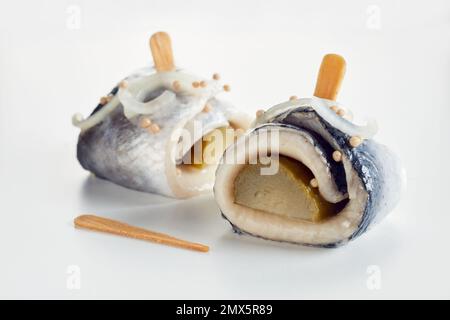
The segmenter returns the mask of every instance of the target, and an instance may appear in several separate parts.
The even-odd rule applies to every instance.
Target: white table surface
[[[0,215],[0,298],[387,298],[450,298],[450,237],[449,182],[450,94],[450,2],[442,1],[212,1],[135,0],[107,1],[0,1]],[[177,64],[206,76],[218,71],[233,88],[227,99],[250,113],[286,100],[290,95],[311,96],[322,55],[335,51],[347,57],[348,69],[340,100],[359,114],[376,116],[380,127],[377,139],[390,145],[402,159],[408,174],[408,189],[396,210],[376,228],[348,246],[334,250],[314,249],[276,243],[235,235],[221,217],[211,195],[183,202],[128,190],[89,176],[74,158],[78,131],[69,121],[74,112],[89,113],[101,95],[106,94],[118,80],[135,69],[152,62],[147,43],[149,35],[160,30],[171,32]],[[94,213],[210,245],[211,252],[203,254],[112,236],[73,229],[72,219],[82,213]],[[367,285],[374,269],[379,283],[375,288]],[[67,284],[79,275],[80,287]]]

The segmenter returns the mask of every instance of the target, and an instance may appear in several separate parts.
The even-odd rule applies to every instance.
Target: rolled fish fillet
[[[215,197],[224,218],[229,221],[236,232],[272,240],[322,247],[337,247],[361,235],[393,209],[399,200],[405,181],[405,174],[396,156],[385,146],[373,140],[377,125],[372,120],[362,127],[351,122],[351,113],[334,101],[345,71],[345,61],[338,55],[326,55],[323,61],[316,87],[315,97],[303,99],[293,98],[264,112],[259,110],[253,129],[226,150],[217,171],[214,189]]]
[[[220,156],[227,145],[250,125],[250,116],[240,112],[228,103],[217,98],[218,94],[229,89],[228,85],[220,85],[218,74],[208,80],[174,68],[170,39],[166,33],[159,32],[153,35],[150,41],[155,67],[142,69],[125,78],[104,98],[87,119],[78,114],[73,117],[73,124],[81,129],[77,147],[77,157],[82,167],[99,177],[131,189],[179,198],[191,197],[212,190],[215,169]],[[202,154],[205,144],[215,147],[208,161],[204,160]],[[222,140],[225,130],[233,132],[236,136]]]

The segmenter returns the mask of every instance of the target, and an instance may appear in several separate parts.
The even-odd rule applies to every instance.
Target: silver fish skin
[[[349,203],[337,216],[319,224],[312,224],[308,222],[296,221],[284,229],[280,227],[284,222],[278,218],[274,218],[274,227],[264,224],[257,220],[249,211],[232,212],[238,208],[230,203],[230,192],[224,189],[232,187],[229,181],[230,177],[234,177],[236,173],[233,165],[221,163],[217,170],[214,190],[222,215],[232,226],[235,232],[254,236],[270,240],[299,244],[309,246],[329,248],[339,247],[361,236],[382,220],[398,203],[405,187],[406,181],[406,175],[399,159],[389,148],[373,139],[365,139],[362,144],[355,148],[349,145],[349,135],[333,127],[325,120],[311,107],[307,105],[299,106],[291,106],[284,104],[268,110],[262,117],[254,122],[254,127],[244,138],[257,135],[265,130],[275,129],[290,133],[290,139],[301,139],[306,135],[310,137],[306,140],[315,146],[315,151],[320,153],[321,161],[326,161],[325,168],[330,181],[336,184],[341,193],[348,193]],[[342,162],[333,162],[332,153],[336,150],[340,151],[343,156]],[[274,228],[280,228],[279,233],[273,232]],[[234,146],[230,146],[225,153],[229,152]],[[282,155],[284,150],[279,150]]]
[[[95,118],[104,109],[111,110],[92,126],[81,127],[91,119],[83,122],[78,120],[75,124],[82,128],[78,139],[77,150],[77,157],[82,167],[99,177],[130,189],[178,198],[185,198],[208,192],[212,189],[215,167],[208,169],[212,173],[208,175],[200,170],[192,175],[194,179],[199,178],[188,185],[181,183],[177,167],[177,153],[184,128],[194,121],[199,123],[204,132],[200,133],[200,138],[215,129],[234,123],[246,129],[250,123],[248,115],[239,111],[230,104],[215,97],[215,94],[203,95],[195,95],[175,91],[170,88],[159,88],[145,91],[139,90],[140,96],[151,100],[168,90],[175,99],[172,103],[156,108],[150,115],[152,123],[158,125],[159,132],[153,132],[147,128],[141,128],[138,124],[138,117],[130,119],[120,99],[120,90],[117,86],[112,91],[107,105],[99,105],[90,116]],[[142,80],[152,76],[153,69],[144,68],[125,79],[129,81]],[[208,112],[201,112],[207,103],[212,107]],[[190,141],[187,149],[196,142]]]

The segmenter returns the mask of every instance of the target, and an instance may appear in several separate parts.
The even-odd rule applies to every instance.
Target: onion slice
[[[117,97],[113,97],[111,101],[105,105],[97,112],[92,115],[85,120],[82,115],[78,113],[72,116],[72,124],[77,127],[82,131],[86,130],[100,123],[103,119],[119,105]]]
[[[341,131],[351,136],[358,136],[364,139],[368,139],[374,137],[378,130],[377,122],[373,119],[368,119],[366,125],[357,125],[338,115],[329,108],[333,102],[322,99],[316,97],[312,97],[311,102],[311,107],[326,121],[332,126]]]
[[[124,114],[129,120],[141,114],[152,115],[175,105],[177,101],[177,95],[194,97],[199,100],[199,106],[212,97],[221,92],[223,88],[218,81],[202,79],[179,70],[167,72],[162,72],[154,73],[154,68],[144,68],[124,79],[128,84],[127,88],[119,88],[117,95],[112,96],[111,100],[98,111],[85,119],[79,114],[75,114],[72,118],[72,123],[83,131],[88,129],[103,121],[106,116],[122,104],[124,108]],[[147,102],[140,101],[139,97],[158,89],[166,89],[161,95]],[[175,82],[179,82],[180,88],[177,92],[173,92],[173,86]],[[200,82],[205,84],[201,87],[194,88],[193,83]]]
[[[167,107],[171,105],[176,102],[176,96],[173,92],[166,90],[160,95],[154,99],[147,102],[141,102],[135,98],[129,90],[125,89],[126,90],[121,89],[118,94],[120,102],[121,102],[124,108],[124,113],[127,118],[130,119],[138,115],[146,115],[153,114],[163,107]]]

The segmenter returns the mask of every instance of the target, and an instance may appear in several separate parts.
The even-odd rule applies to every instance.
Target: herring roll
[[[259,111],[252,129],[227,149],[217,170],[214,191],[215,197],[222,214],[236,232],[272,240],[328,248],[340,246],[356,238],[368,230],[394,208],[399,200],[406,176],[396,156],[386,147],[372,139],[377,130],[376,122],[370,120],[364,127],[351,123],[352,113],[335,101],[345,70],[345,60],[337,55],[328,55],[323,58],[313,98],[299,99],[295,97],[266,111]]]
[[[100,102],[89,117],[85,119],[79,114],[74,115],[72,121],[80,130],[77,147],[77,157],[82,167],[99,177],[128,188],[178,198],[191,197],[211,190],[218,161],[226,146],[234,141],[230,138],[216,147],[214,137],[223,135],[224,130],[231,131],[237,135],[247,129],[250,124],[249,116],[239,111],[232,105],[218,98],[219,93],[229,91],[229,86],[220,83],[219,75],[215,74],[209,79],[196,76],[175,67],[170,37],[166,33],[160,32],[153,35],[149,41],[155,68],[144,68],[126,77],[105,97]],[[204,161],[201,147],[207,144],[215,148],[216,158]],[[195,159],[191,156],[195,148]]]

